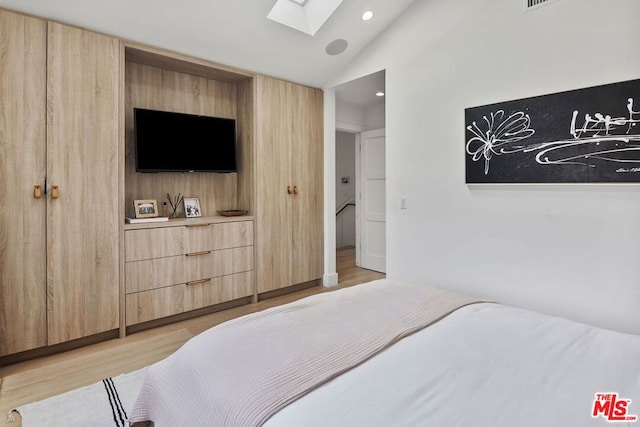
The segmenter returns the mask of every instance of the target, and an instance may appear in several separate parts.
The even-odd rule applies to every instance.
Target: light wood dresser
[[[161,223],[127,224],[125,231],[125,315],[127,327],[247,297],[252,297],[254,293],[254,226],[253,217],[208,217],[199,219],[179,219]]]

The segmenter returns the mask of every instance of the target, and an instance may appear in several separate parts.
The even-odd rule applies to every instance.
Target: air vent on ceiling
[[[544,6],[548,5],[557,1],[559,0],[523,0],[523,5],[525,13],[527,11],[528,11]]]

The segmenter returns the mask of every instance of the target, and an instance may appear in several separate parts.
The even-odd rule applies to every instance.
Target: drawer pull
[[[211,280],[211,278],[206,278],[208,279],[204,279],[193,281],[187,282],[186,285],[193,285],[200,284],[208,282],[212,281]]]
[[[211,224],[207,223],[200,223],[196,224],[188,224],[185,226],[189,228],[194,227],[207,227]]]
[[[206,255],[211,253],[211,250],[207,251],[202,251],[198,252],[190,253],[185,254],[185,256],[189,257],[190,256],[195,256]]]

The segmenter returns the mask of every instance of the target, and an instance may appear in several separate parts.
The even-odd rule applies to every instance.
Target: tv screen
[[[236,123],[233,119],[196,115],[138,108],[134,108],[135,158],[137,172],[219,172],[224,173],[237,171],[236,158]]]

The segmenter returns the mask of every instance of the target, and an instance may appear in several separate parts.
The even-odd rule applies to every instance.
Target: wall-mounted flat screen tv
[[[237,171],[236,156],[236,120],[232,119],[137,108],[134,108],[135,160],[136,172],[212,172],[225,173]]]

